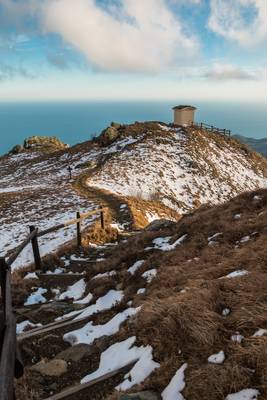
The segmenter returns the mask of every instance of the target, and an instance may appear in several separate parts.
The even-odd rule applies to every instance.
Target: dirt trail
[[[92,186],[88,186],[87,182],[95,171],[95,170],[84,172],[78,177],[73,184],[74,189],[81,195],[96,203],[109,209],[112,220],[122,225],[126,231],[131,230],[134,222],[134,218],[132,212],[127,203],[126,198],[118,196],[106,190],[100,189]]]

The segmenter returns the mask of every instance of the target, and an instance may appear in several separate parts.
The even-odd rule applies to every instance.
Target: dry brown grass
[[[15,392],[16,400],[39,400],[39,396],[37,392],[32,386],[32,381],[31,377],[28,373],[26,369],[23,377],[17,380],[15,380]]]
[[[158,273],[148,288],[142,310],[128,327],[124,327],[120,334],[122,339],[130,335],[136,335],[138,343],[152,346],[154,359],[162,365],[146,382],[130,391],[152,389],[162,392],[179,367],[185,362],[189,364],[185,373],[186,387],[183,394],[187,400],[223,400],[228,394],[247,388],[257,388],[261,394],[260,399],[267,399],[267,336],[252,338],[253,334],[260,328],[267,329],[267,250],[266,246],[267,234],[267,190],[240,195],[225,205],[210,208],[204,207],[185,217],[172,228],[159,232],[144,232],[129,240],[125,252],[121,246],[115,250],[108,264],[110,269],[116,269],[123,272],[138,259],[146,259],[145,263],[140,269],[133,280],[126,272],[124,276],[124,285],[129,288],[142,284],[141,274],[148,269],[157,267]],[[155,251],[149,252],[143,251],[155,237],[172,236],[172,242],[185,233],[189,236],[184,244],[169,252]],[[214,365],[207,362],[209,356],[223,350],[227,358],[222,365]],[[248,275],[231,279],[217,279],[239,269],[250,271]],[[218,232],[223,234],[216,238],[217,244],[209,247],[207,238]],[[242,343],[234,343],[230,337],[238,332],[245,337]],[[246,235],[252,237],[248,242],[236,244]],[[222,311],[228,307],[231,311],[228,316],[223,316]],[[118,399],[118,394],[114,393],[108,400]],[[235,215],[241,213],[241,219],[235,219]],[[137,298],[134,305],[141,304]],[[254,199],[255,195],[260,196],[259,200]]]

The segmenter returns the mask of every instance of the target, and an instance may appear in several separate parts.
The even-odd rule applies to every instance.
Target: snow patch
[[[72,299],[76,300],[80,299],[83,295],[85,291],[86,287],[86,283],[85,283],[84,279],[82,279],[80,280],[74,284],[68,287],[67,291],[63,292],[59,297],[59,300]]]
[[[169,241],[173,238],[171,237],[160,237],[153,240],[154,247],[149,247],[145,249],[147,250],[154,249],[158,249],[162,251],[169,251],[174,250],[177,246],[182,244],[187,237],[189,235],[185,234],[176,240],[173,244],[169,244]]]
[[[144,264],[145,260],[139,260],[135,262],[128,270],[129,273],[133,275],[134,275],[139,268]]]
[[[151,269],[147,271],[142,274],[142,277],[146,279],[148,283],[152,283],[151,282],[153,279],[157,274],[157,270],[155,269]]]
[[[188,365],[185,362],[178,370],[168,385],[164,390],[162,393],[162,399],[165,400],[184,400],[184,398],[182,394],[181,393],[184,389],[186,385],[185,382],[185,378],[184,373]]]
[[[232,272],[227,275],[220,278],[218,279],[221,279],[228,278],[228,279],[244,276],[249,274],[250,273],[246,270],[237,270]]]
[[[254,333],[253,336],[254,337],[261,337],[266,334],[267,334],[267,329],[260,329]]]
[[[224,351],[221,351],[216,354],[214,354],[208,357],[208,362],[214,364],[221,364],[223,363],[225,359],[225,355]]]
[[[130,317],[136,314],[141,308],[130,308],[118,314],[105,324],[101,325],[94,325],[91,321],[80,329],[67,333],[63,337],[64,340],[72,345],[83,343],[90,345],[94,342],[94,340],[104,336],[110,336],[118,332],[122,323],[126,321]]]
[[[88,375],[81,380],[81,383],[87,383],[105,374],[121,368],[131,363],[136,363],[129,373],[124,376],[124,381],[116,387],[116,390],[121,391],[125,391],[129,389],[133,386],[142,383],[154,370],[160,366],[159,364],[153,361],[152,350],[152,346],[133,346],[136,340],[135,335],[121,342],[116,343],[110,347],[101,354],[99,368],[94,372]]]
[[[256,400],[260,394],[261,393],[257,390],[253,389],[245,389],[241,391],[233,394],[229,394],[226,398],[225,400]]]
[[[56,318],[56,322],[57,321],[70,317],[75,316],[75,319],[78,319],[88,317],[94,314],[105,310],[109,310],[123,299],[123,291],[110,290],[107,294],[97,300],[95,304],[89,306],[82,310],[73,311],[60,317]]]
[[[16,333],[19,334],[23,333],[24,332],[26,328],[33,328],[42,327],[43,325],[39,323],[37,324],[35,324],[29,321],[30,320],[26,320],[22,322],[17,324],[16,327]]]
[[[23,279],[27,280],[28,279],[39,279],[36,273],[35,272],[33,273],[27,273],[27,274]]]
[[[26,306],[42,303],[46,303],[47,301],[43,294],[47,293],[47,289],[41,288],[39,288],[29,296],[24,304]]]
[[[116,271],[114,270],[110,271],[104,273],[100,273],[93,277],[92,280],[96,279],[100,279],[106,277],[110,277],[116,275]]]

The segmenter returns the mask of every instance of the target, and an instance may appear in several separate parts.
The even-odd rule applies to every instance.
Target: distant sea
[[[220,128],[232,129],[232,133],[254,138],[260,138],[267,137],[267,104],[261,103],[257,104],[224,102],[206,102],[184,101],[180,99],[176,101],[152,102],[130,101],[119,102],[45,103],[0,103],[0,154],[4,154],[17,144],[22,144],[25,138],[34,135],[56,136],[70,145],[82,142],[100,134],[103,129],[113,121],[123,123],[131,123],[135,121],[141,121],[154,120],[168,122],[172,122],[172,114],[171,107],[178,104],[191,104],[197,107],[196,121],[209,123]]]

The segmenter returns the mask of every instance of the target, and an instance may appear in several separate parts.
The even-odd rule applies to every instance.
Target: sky
[[[206,100],[267,101],[267,0],[0,0],[0,101],[64,101],[99,100],[164,100],[176,98]]]

